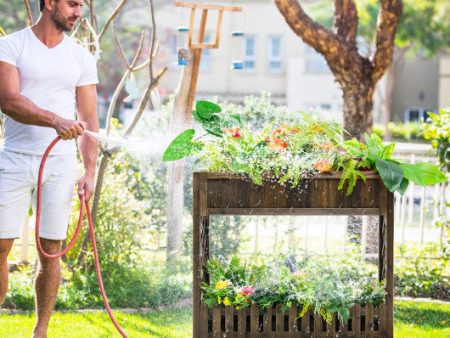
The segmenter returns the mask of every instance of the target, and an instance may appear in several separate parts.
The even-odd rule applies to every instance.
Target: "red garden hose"
[[[74,236],[66,248],[59,253],[55,254],[49,254],[45,252],[41,244],[39,235],[40,231],[41,196],[43,172],[46,160],[53,147],[62,139],[59,136],[50,143],[43,156],[40,166],[38,179],[37,194],[36,222],[35,235],[38,249],[43,256],[50,259],[56,259],[64,255],[74,244],[80,232],[83,221],[84,211],[85,209],[87,215],[95,262],[96,272],[100,290],[104,303],[105,307],[112,322],[121,335],[125,338],[129,338],[117,322],[110,307],[104,288],[100,268],[95,236],[94,227],[92,220],[89,202],[85,199],[85,195],[80,195],[80,210],[78,224]]]

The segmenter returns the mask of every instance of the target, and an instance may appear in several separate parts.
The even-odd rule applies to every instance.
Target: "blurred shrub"
[[[439,256],[439,249],[437,244],[430,244],[420,251],[402,246],[400,249],[401,253],[405,258],[396,260],[394,267],[394,273],[395,277],[394,281],[396,294],[401,296],[418,297],[427,297],[448,300],[450,300],[450,288],[449,279],[446,275],[446,270],[448,266],[450,256],[448,252],[444,252],[439,259],[431,259]]]

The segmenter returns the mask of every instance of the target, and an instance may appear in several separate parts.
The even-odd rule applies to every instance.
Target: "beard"
[[[57,6],[53,12],[52,11],[50,17],[53,22],[58,30],[62,32],[71,32],[74,26],[68,21],[71,20],[74,22],[78,19],[76,18],[69,17],[65,18],[58,9]]]

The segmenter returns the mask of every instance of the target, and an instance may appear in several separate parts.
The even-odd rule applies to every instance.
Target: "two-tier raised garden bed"
[[[366,184],[359,179],[351,196],[345,196],[346,189],[338,190],[338,184],[341,177],[339,173],[317,175],[310,179],[301,180],[295,188],[268,180],[261,186],[253,183],[246,177],[228,174],[195,172],[193,182],[193,334],[193,338],[222,337],[287,337],[393,337],[393,247],[394,241],[393,214],[393,193],[388,191],[378,175],[368,171]],[[369,304],[365,306],[355,305],[350,310],[351,316],[346,325],[341,325],[335,316],[330,326],[320,316],[307,312],[303,317],[298,318],[301,308],[294,306],[284,313],[277,306],[263,311],[253,304],[251,308],[236,310],[230,306],[209,308],[201,302],[202,296],[201,283],[208,281],[206,266],[209,256],[209,215],[379,215],[379,242],[378,277],[380,281],[384,279],[387,295],[384,303],[377,307]]]

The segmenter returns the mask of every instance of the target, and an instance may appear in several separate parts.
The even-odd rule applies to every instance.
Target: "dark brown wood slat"
[[[301,330],[302,334],[301,337],[309,337],[311,332],[310,327],[310,311],[307,311],[303,317],[301,319]]]
[[[321,314],[314,314],[314,337],[316,338],[316,337],[318,338],[322,336],[322,317],[319,315]]]
[[[378,309],[379,317],[379,337],[383,337],[383,338],[387,336],[386,325],[386,305],[383,301],[383,303],[379,305]]]
[[[291,306],[288,312],[289,318],[289,333],[290,333],[289,337],[297,337],[297,330],[298,332],[297,321],[298,311],[297,304],[296,306],[295,304]]]
[[[201,304],[200,309],[200,314],[199,318],[200,322],[200,336],[202,337],[206,337],[208,334],[208,316],[209,318],[208,311],[208,306],[205,304]]]
[[[284,329],[284,314],[281,310],[281,305],[278,304],[276,307],[275,313],[276,317],[276,331],[277,333],[281,333],[285,332]]]
[[[327,208],[329,209],[321,208],[253,208],[212,208],[208,209],[208,215],[378,215],[381,209],[357,208]]]
[[[373,337],[372,332],[372,328],[374,312],[373,305],[369,304],[366,304],[365,307],[365,323],[366,337],[370,338]]]
[[[265,333],[264,337],[269,337],[268,333],[271,333],[272,331],[272,308],[268,308],[264,313],[263,318],[263,332]]]
[[[238,337],[245,337],[246,331],[246,318],[248,313],[249,313],[248,309],[239,309],[241,310],[237,310],[238,320]]]
[[[352,309],[351,311],[352,315],[352,337],[361,337],[361,329],[360,325],[361,321],[361,308],[359,304],[355,304]]]
[[[222,312],[220,307],[216,306],[213,310],[213,314],[212,331],[212,336],[215,337],[221,337],[222,334],[221,329],[221,316]]]
[[[259,308],[256,304],[252,304],[250,311],[250,332],[253,333],[258,333],[259,331]]]
[[[199,173],[203,173],[207,175],[208,180],[220,180],[225,179],[250,180],[246,175],[232,174],[228,173],[206,172],[197,172]],[[331,173],[327,173],[317,174],[312,177],[312,179],[335,179],[339,180],[342,176],[342,172],[333,172]],[[379,175],[373,171],[365,171],[366,179],[379,179]]]
[[[234,319],[234,315],[235,311],[233,306],[226,306],[225,309],[225,332],[227,337],[230,333],[234,332],[233,327]]]

